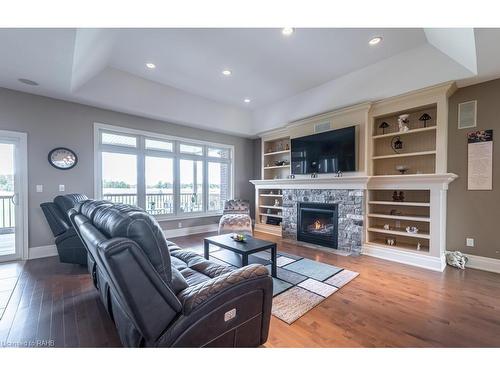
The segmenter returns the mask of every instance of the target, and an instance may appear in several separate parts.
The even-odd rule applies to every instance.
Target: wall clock
[[[68,170],[72,168],[77,165],[78,159],[76,153],[71,150],[67,148],[62,147],[58,147],[50,151],[48,155],[48,160],[51,165],[55,168],[63,170]]]

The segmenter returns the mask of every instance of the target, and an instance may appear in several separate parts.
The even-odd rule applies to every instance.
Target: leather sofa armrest
[[[68,230],[61,234],[56,237],[55,242],[57,244],[61,243],[66,240],[71,238],[78,237],[78,236],[74,228],[72,227],[68,229]]]
[[[177,295],[183,307],[183,314],[188,315],[196,309],[215,298],[220,294],[231,288],[237,287],[240,284],[254,280],[270,278],[267,268],[262,265],[250,265],[219,276],[199,284],[186,288]]]

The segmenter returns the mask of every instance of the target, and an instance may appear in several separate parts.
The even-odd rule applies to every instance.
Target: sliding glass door
[[[22,257],[24,249],[25,239],[23,227],[24,223],[23,191],[22,187],[23,163],[21,162],[25,157],[22,148],[23,135],[18,136],[13,132],[0,131],[0,262],[18,259]]]

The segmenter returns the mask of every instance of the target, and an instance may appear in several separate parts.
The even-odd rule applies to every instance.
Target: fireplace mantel
[[[293,179],[249,180],[257,187],[263,189],[271,189],[275,188],[282,189],[369,189],[373,188],[416,189],[426,189],[434,187],[440,190],[447,190],[449,184],[459,176],[450,172],[445,174],[424,174],[412,175],[390,176],[352,176],[334,177],[330,176],[326,177],[320,176],[316,178],[304,177],[297,177]]]
[[[294,179],[283,179],[261,180],[250,180],[250,182],[259,188],[263,188],[296,189],[366,189],[369,177],[365,176],[326,177],[319,176],[316,178],[309,178],[297,177]]]

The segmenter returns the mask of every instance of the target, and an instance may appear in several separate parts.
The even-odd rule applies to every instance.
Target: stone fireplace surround
[[[359,189],[290,189],[282,189],[283,199],[283,208],[282,231],[283,238],[297,241],[297,210],[298,202],[306,202],[329,203],[338,204],[338,243],[337,250],[341,250],[349,253],[355,255],[360,253],[363,241],[364,211],[364,190]]]

